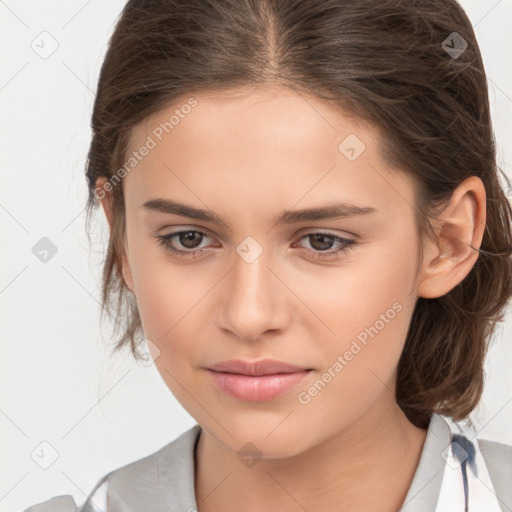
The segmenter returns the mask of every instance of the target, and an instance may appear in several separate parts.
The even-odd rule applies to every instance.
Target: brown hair
[[[416,218],[419,235],[433,236],[431,220],[463,180],[474,175],[483,180],[487,198],[487,223],[478,259],[468,276],[446,295],[433,299],[418,298],[398,367],[396,401],[413,424],[426,429],[433,411],[462,421],[479,403],[483,389],[483,366],[489,341],[512,293],[512,210],[500,182],[498,172],[510,183],[496,163],[495,141],[491,124],[486,75],[473,28],[463,9],[453,0],[129,0],[116,23],[101,70],[92,118],[92,137],[86,171],[88,182],[87,225],[97,201],[96,181],[100,176],[112,181],[127,158],[131,129],[149,115],[196,92],[228,90],[245,86],[281,85],[313,96],[376,126],[383,133],[382,150],[387,162],[411,176],[417,184]],[[103,271],[102,315],[106,310],[123,331],[113,351],[129,344],[135,357],[142,328],[137,306],[121,275],[120,256],[125,239],[125,212],[122,186],[112,186],[114,221]],[[458,56],[449,49],[464,48],[464,40],[468,47]]]

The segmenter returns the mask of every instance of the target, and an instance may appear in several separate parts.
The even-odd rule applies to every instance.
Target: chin
[[[268,419],[252,417],[243,418],[240,413],[235,421],[231,420],[228,424],[225,423],[221,426],[210,423],[206,429],[222,444],[239,457],[253,457],[261,459],[282,459],[292,457],[301,453],[310,447],[305,444],[308,440],[304,434],[304,428],[298,428],[291,418],[283,420],[286,414],[272,415]]]

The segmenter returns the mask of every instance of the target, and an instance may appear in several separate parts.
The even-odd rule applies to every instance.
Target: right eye
[[[196,246],[197,241],[200,244],[204,237],[210,238],[207,234],[201,231],[188,229],[177,231],[166,235],[162,235],[155,237],[160,240],[159,244],[172,253],[180,257],[187,257],[188,255],[195,257],[198,252],[202,252],[203,249],[196,249],[197,245]],[[176,238],[181,246],[188,250],[179,249],[175,247],[175,242],[172,241]]]

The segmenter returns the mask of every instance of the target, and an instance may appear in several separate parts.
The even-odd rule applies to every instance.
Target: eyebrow
[[[373,207],[367,206],[361,206],[351,203],[334,202],[334,203],[319,207],[297,210],[286,210],[282,212],[274,218],[275,225],[280,225],[291,224],[300,222],[342,218],[363,215],[375,214],[379,211]],[[230,229],[227,221],[212,210],[202,209],[196,208],[182,203],[161,198],[156,198],[145,202],[140,206],[147,211],[154,211],[159,213],[176,215],[218,224]]]

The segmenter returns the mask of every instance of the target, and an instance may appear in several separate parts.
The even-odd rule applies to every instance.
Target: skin
[[[469,273],[479,254],[466,246],[480,247],[485,224],[485,190],[479,178],[469,178],[458,187],[436,225],[438,241],[424,240],[424,260],[418,272],[419,241],[414,221],[414,184],[409,176],[386,165],[379,152],[378,130],[316,99],[278,86],[194,95],[198,103],[124,179],[127,233],[122,261],[125,282],[136,298],[146,337],[153,343],[156,367],[172,393],[203,428],[196,452],[195,491],[198,511],[324,510],[395,511],[402,505],[419,461],[427,432],[410,423],[395,401],[396,369],[417,297],[434,298],[449,292]],[[234,357],[252,361],[268,357],[315,369],[300,384],[276,399],[258,403],[234,399],[214,386],[205,367]],[[402,308],[307,405],[299,402],[298,393],[311,387],[364,330],[372,325],[397,302]],[[338,200],[376,208],[376,214],[300,222],[276,227],[273,220],[282,210],[321,207]],[[154,198],[172,199],[198,208],[210,209],[225,218],[229,226],[146,210],[140,205]],[[193,257],[176,257],[158,243],[157,237],[184,229],[206,231],[209,236],[193,238],[191,243],[174,236],[175,249],[203,251]],[[159,123],[167,119],[186,99],[145,119],[132,132],[131,149],[139,148]],[[311,235],[320,231],[357,241],[347,252],[319,260],[315,254],[340,248],[334,238],[317,241]],[[349,134],[355,134],[367,148],[352,162],[337,147]],[[250,264],[235,251],[248,235],[254,238],[264,251]],[[261,457],[251,468],[240,461],[236,454],[248,441],[255,445]],[[111,195],[101,200],[108,221],[113,225]]]

